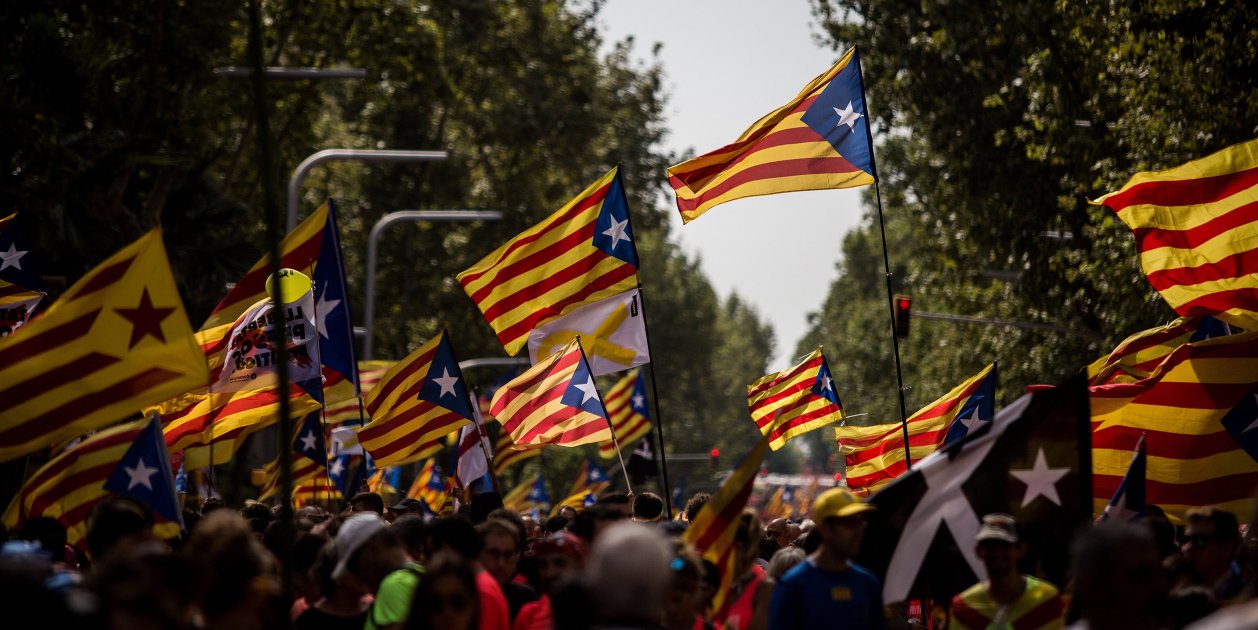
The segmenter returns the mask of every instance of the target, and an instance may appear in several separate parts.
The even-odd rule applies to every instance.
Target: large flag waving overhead
[[[790,439],[817,428],[842,420],[844,416],[842,405],[834,390],[832,377],[820,347],[798,364],[786,370],[765,376],[748,386],[747,393],[751,416],[762,433],[770,436],[770,447],[777,451]]]
[[[882,578],[884,601],[890,604],[920,597],[944,602],[987,575],[974,549],[982,516],[998,511],[1015,516],[1028,550],[1024,566],[1036,566],[1053,584],[1065,584],[1070,544],[1073,532],[1091,520],[1087,399],[1083,376],[1077,376],[1062,386],[1024,395],[967,437],[930,455],[868,500],[878,509],[868,514],[869,523],[858,562]]]
[[[204,359],[193,337],[169,267],[160,232],[156,228],[92,269],[20,334],[0,339],[0,461],[12,459],[138,413],[142,406],[152,404],[205,384],[208,378]]]
[[[1172,519],[1180,519],[1190,507],[1217,505],[1245,519],[1258,478],[1258,386],[1258,331],[1186,343],[1170,353],[1150,377],[1134,382],[1094,386],[1090,388],[1092,424],[1094,498],[1098,512],[1121,484],[1140,436],[1145,435],[1147,451],[1146,502],[1161,506]]]
[[[814,79],[791,101],[757,121],[731,144],[667,169],[671,183],[676,192],[678,208],[685,223],[719,204],[741,198],[785,192],[858,187],[873,184],[876,179],[859,59],[856,49],[852,47],[833,67]]]
[[[493,470],[494,475],[501,478],[508,469],[519,462],[541,455],[542,447],[530,448],[516,448],[509,432],[504,429],[500,429],[493,450],[494,455]]]
[[[1133,334],[1118,345],[1109,355],[1099,358],[1086,368],[1090,386],[1122,382],[1132,382],[1149,377],[1166,357],[1183,344],[1229,334],[1226,325],[1212,317],[1181,317],[1166,325]]]
[[[992,363],[941,397],[910,416],[907,421],[911,458],[916,463],[946,443],[957,441],[995,416],[995,397],[998,375],[996,364]],[[846,456],[846,484],[856,493],[863,496],[879,489],[905,472],[903,428],[900,422],[865,426],[842,426],[835,429],[839,452]]]
[[[479,308],[509,355],[516,355],[525,344],[531,331],[584,305],[610,298],[638,287],[638,257],[629,222],[628,205],[617,168],[613,168],[558,211],[506,243],[458,276],[458,280]]]
[[[1093,203],[1110,207],[1134,234],[1142,268],[1151,284],[1177,313],[1183,316],[1214,315],[1227,322],[1249,329],[1258,328],[1258,151],[1258,139],[1229,147],[1209,156],[1165,171],[1136,173],[1119,191],[1103,196]]]
[[[607,393],[604,400],[614,433],[622,449],[635,445],[650,433],[652,427],[648,408],[644,373],[639,369],[635,369],[617,382]],[[608,440],[599,444],[599,455],[607,460],[616,457],[615,442]]]
[[[381,468],[417,461],[431,443],[472,421],[473,413],[467,388],[447,334],[444,330],[391,368],[365,397],[365,409],[372,420],[358,431],[359,441]]]
[[[315,319],[319,338],[319,361],[322,365],[325,378],[325,387],[331,388],[340,382],[349,382],[351,394],[344,398],[358,397],[361,392],[346,282],[334,203],[330,199],[327,203],[327,221],[323,234],[319,255],[312,275]],[[326,401],[330,403],[337,401],[329,396]]]
[[[491,401],[491,413],[517,445],[553,444],[563,446],[576,446],[611,439],[611,432],[605,409],[578,340],[574,340],[559,351],[539,362],[519,376],[499,388]]]

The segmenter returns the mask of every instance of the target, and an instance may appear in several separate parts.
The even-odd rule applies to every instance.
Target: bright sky
[[[635,39],[635,58],[647,60],[656,41],[663,44],[660,55],[666,73],[668,148],[681,153],[703,154],[732,142],[754,121],[785,103],[837,60],[837,54],[818,46],[808,0],[608,0],[600,16],[608,42],[632,35]],[[778,352],[770,367],[773,371],[789,367],[796,343],[806,330],[806,314],[819,308],[834,277],[843,236],[861,220],[860,189],[790,193],[740,200],[720,205],[684,227],[675,211],[673,215],[674,231],[687,252],[701,256],[703,269],[723,298],[735,290],[774,327]]]

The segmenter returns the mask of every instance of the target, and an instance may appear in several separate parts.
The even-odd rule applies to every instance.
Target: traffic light
[[[894,311],[894,331],[896,336],[900,338],[907,338],[909,332],[909,328],[911,316],[911,297],[904,295],[897,295],[893,297]]]
[[[719,460],[720,452],[719,448],[712,448],[709,453],[710,459],[709,461],[710,465],[710,469],[714,471],[719,468]]]

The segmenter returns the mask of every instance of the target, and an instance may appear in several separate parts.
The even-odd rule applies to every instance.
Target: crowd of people
[[[282,519],[280,509],[253,502],[235,510],[214,499],[184,513],[187,535],[174,541],[153,538],[153,515],[139,502],[116,496],[94,507],[82,550],[66,544],[66,531],[53,518],[33,518],[5,536],[0,552],[0,594],[9,627],[140,628],[197,628],[398,629],[562,630],[584,628],[748,629],[944,627],[953,628],[1258,628],[1258,599],[1253,600],[1258,547],[1230,512],[1212,508],[1192,509],[1178,528],[1155,507],[1138,523],[1103,523],[1076,536],[1072,575],[1064,589],[1019,571],[1026,548],[1015,518],[1006,514],[986,514],[973,545],[987,575],[949,602],[884,603],[878,577],[856,563],[871,506],[841,487],[819,494],[807,520],[763,519],[750,510],[737,515],[725,587],[718,566],[684,541],[686,528],[710,497],[697,493],[676,519],[666,519],[664,501],[656,494],[607,493],[589,508],[563,507],[548,517],[505,509],[497,493],[478,494],[455,514],[436,517],[411,498],[389,507],[377,493],[359,493],[337,514],[309,505]]]

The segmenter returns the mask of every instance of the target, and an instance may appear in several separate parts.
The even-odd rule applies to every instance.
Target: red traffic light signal
[[[909,327],[911,315],[911,305],[912,301],[910,296],[902,295],[897,295],[893,297],[894,313],[894,331],[896,336],[900,338],[907,338],[909,331]]]
[[[716,459],[720,456],[720,452],[719,448],[712,448],[709,453],[711,458],[715,460]]]

